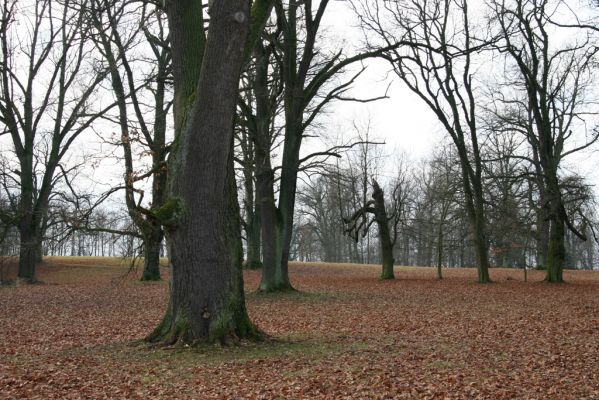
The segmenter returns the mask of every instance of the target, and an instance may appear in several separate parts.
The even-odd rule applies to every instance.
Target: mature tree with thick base
[[[249,319],[246,311],[241,268],[241,245],[239,216],[233,167],[233,126],[240,74],[245,59],[250,23],[249,1],[243,0],[213,2],[210,12],[210,24],[206,41],[203,35],[203,17],[201,1],[168,1],[166,6],[170,29],[175,87],[175,112],[176,136],[169,162],[169,198],[156,214],[166,228],[171,261],[171,285],[169,305],[163,321],[147,339],[153,342],[173,343],[219,342],[258,337],[259,332]],[[253,10],[259,14],[268,14],[268,2],[256,1]],[[198,76],[193,72],[197,67],[190,59],[201,60],[201,68]],[[252,28],[263,27],[263,21],[259,18],[252,20]],[[184,93],[191,88],[192,100]]]
[[[307,163],[315,157],[332,155],[336,151],[317,152],[301,158],[302,145],[309,129],[326,106],[336,100],[356,100],[346,94],[364,69],[341,83],[333,83],[334,79],[342,73],[346,67],[366,59],[376,57],[383,53],[380,49],[368,52],[362,52],[350,57],[345,56],[342,48],[328,56],[319,49],[319,35],[324,15],[330,2],[325,0],[319,2],[291,0],[287,2],[275,0],[274,5],[277,17],[277,25],[281,31],[281,67],[280,71],[283,84],[283,96],[285,124],[283,135],[282,163],[279,182],[279,197],[277,203],[274,196],[275,172],[265,154],[261,161],[257,156],[257,189],[260,193],[259,198],[261,210],[263,267],[263,272],[259,290],[265,292],[293,290],[289,277],[288,261],[290,257],[297,189],[298,176]],[[360,99],[364,102],[376,100],[382,97],[376,97],[369,99]]]

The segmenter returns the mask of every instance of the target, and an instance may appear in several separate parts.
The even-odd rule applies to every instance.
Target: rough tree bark
[[[239,214],[233,164],[233,127],[240,73],[245,58],[250,22],[249,1],[239,0],[214,2],[210,10],[211,21],[207,39],[204,43],[201,2],[188,0],[167,2],[172,49],[175,86],[175,117],[177,134],[169,163],[169,198],[156,213],[167,228],[172,275],[169,305],[163,321],[147,339],[153,342],[174,343],[219,342],[224,343],[242,338],[255,338],[261,335],[250,321],[246,311],[241,266],[242,255]],[[188,61],[194,54],[203,61],[193,96],[193,107],[189,108],[190,98],[183,95],[182,90],[194,87],[195,74],[189,70],[197,67]],[[268,10],[268,2],[255,1],[253,11]],[[262,26],[267,16],[252,21],[252,28]]]

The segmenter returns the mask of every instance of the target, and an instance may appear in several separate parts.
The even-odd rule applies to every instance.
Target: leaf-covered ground
[[[259,283],[259,271],[245,272],[250,317],[275,341],[231,347],[165,348],[148,347],[137,342],[159,322],[167,301],[167,283],[141,284],[113,259],[51,259],[38,271],[43,285],[0,288],[0,398],[77,399],[127,398],[336,399],[407,398],[422,399],[599,399],[599,272],[566,272],[567,285],[541,284],[542,272],[529,272],[529,283],[524,283],[522,271],[492,269],[493,285],[476,285],[474,269],[447,270],[445,281],[436,281],[434,269],[397,268],[395,281],[378,281],[378,266],[291,264],[292,283],[301,292],[266,296],[252,293]]]

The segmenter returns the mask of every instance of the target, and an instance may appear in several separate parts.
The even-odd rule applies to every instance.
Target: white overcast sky
[[[341,122],[356,120],[360,122],[370,119],[372,131],[375,137],[384,138],[389,147],[400,149],[415,157],[424,157],[430,154],[432,149],[444,136],[436,118],[422,101],[404,86],[394,74],[386,61],[378,59],[371,59],[364,62],[367,69],[357,80],[352,93],[357,97],[364,98],[380,96],[387,91],[388,98],[371,103],[336,103],[334,116]],[[358,25],[358,20],[346,1],[339,0],[331,2],[325,14],[323,25],[332,43],[341,44],[348,49],[346,56],[350,56],[363,46],[363,34]],[[350,72],[358,69],[357,65]]]

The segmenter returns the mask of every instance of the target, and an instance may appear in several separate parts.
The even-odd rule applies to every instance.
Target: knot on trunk
[[[244,23],[246,20],[246,14],[242,11],[238,11],[234,13],[233,17],[234,21],[240,24]]]

